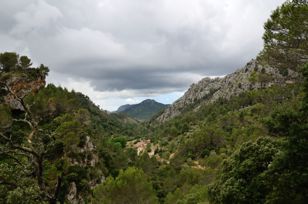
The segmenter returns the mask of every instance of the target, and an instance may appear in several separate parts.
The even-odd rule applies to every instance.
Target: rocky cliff
[[[298,73],[290,69],[286,73],[280,73],[278,69],[265,65],[261,63],[256,60],[251,60],[242,68],[222,78],[217,78],[213,79],[209,78],[205,78],[200,81],[196,84],[192,84],[191,86],[185,94],[170,106],[160,115],[155,120],[159,122],[163,122],[168,120],[180,114],[189,108],[197,110],[200,104],[207,104],[212,103],[216,101],[221,98],[225,99],[229,99],[230,97],[238,95],[243,92],[250,90],[264,88],[269,87],[275,84],[280,84],[293,83],[299,77]]]

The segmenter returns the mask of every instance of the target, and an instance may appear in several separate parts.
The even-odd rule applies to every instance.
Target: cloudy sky
[[[146,98],[153,98],[164,103],[170,103],[182,95],[192,82],[196,82],[205,76],[218,76],[225,75],[241,67],[249,60],[255,57],[262,47],[263,24],[273,10],[285,0],[144,0],[143,0],[0,0],[0,52],[7,51],[13,51],[30,56],[36,64],[41,63],[48,65],[51,71],[48,81],[86,94],[96,103],[106,110],[114,110],[120,105],[139,102]]]

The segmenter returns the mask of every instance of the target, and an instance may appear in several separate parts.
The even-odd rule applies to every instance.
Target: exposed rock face
[[[78,166],[86,168],[92,167],[95,168],[99,162],[99,158],[96,152],[96,148],[91,139],[89,136],[86,136],[86,140],[84,145],[78,149],[76,153],[80,153],[78,154],[83,155],[83,157],[77,158],[73,157],[69,159],[69,163],[70,161],[71,165]],[[81,204],[85,203],[85,202],[82,195],[81,194],[78,190],[75,182],[71,182],[69,188],[69,192],[67,196],[66,197],[68,201],[68,203],[77,204]],[[94,188],[96,186],[97,182],[97,178],[88,181],[89,186],[90,188]],[[102,174],[102,178],[104,178]]]
[[[151,140],[147,139],[149,140],[139,140],[141,141],[135,140],[131,141],[127,143],[127,145],[128,147],[136,150],[138,156],[143,155],[141,154],[146,153],[148,154],[150,158],[154,156],[157,149],[159,149],[159,146],[160,145],[151,143]]]
[[[78,149],[78,153],[82,153],[86,156],[84,158],[80,159],[75,158],[71,158],[70,161],[72,164],[81,166],[86,167],[88,166],[95,167],[98,162],[99,159],[97,154],[93,153],[95,152],[95,147],[91,140],[92,139],[88,136],[86,136],[86,139],[85,144],[82,148]]]
[[[46,82],[45,81],[45,77],[40,76],[34,79],[30,78],[26,73],[22,74],[16,74],[16,76],[9,77],[7,80],[1,78],[1,82],[3,86],[5,84],[4,88],[7,92],[7,93],[4,97],[4,103],[8,104],[12,109],[22,110],[23,111],[24,109],[21,103],[18,99],[18,98],[22,99],[23,98],[28,94],[32,92],[36,92],[40,89],[45,86]]]
[[[196,84],[192,84],[188,91],[184,95],[165,110],[156,120],[159,122],[163,122],[168,120],[182,113],[186,109],[190,106],[193,106],[198,103],[205,104],[213,103],[219,99],[219,98],[228,99],[233,96],[239,95],[239,94],[249,90],[264,88],[269,87],[275,84],[283,84],[292,83],[298,78],[299,74],[291,70],[288,70],[288,75],[284,76],[280,74],[278,69],[268,66],[263,65],[255,60],[251,60],[246,66],[222,78],[214,78],[216,79],[205,78],[200,81]],[[196,109],[199,107],[193,107]]]
[[[70,182],[69,190],[69,194],[68,192],[67,198],[68,202],[72,204],[81,204],[85,203],[83,199],[80,195],[78,195],[76,184],[77,183],[73,182],[71,184]]]

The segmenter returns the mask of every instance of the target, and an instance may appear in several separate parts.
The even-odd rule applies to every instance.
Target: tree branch
[[[0,131],[0,136],[6,140],[9,141],[11,141],[11,139],[6,136],[2,133]]]
[[[40,158],[40,155],[36,152],[29,148],[21,146],[18,146],[11,144],[11,147],[22,151],[30,154],[36,157],[36,158]]]
[[[21,122],[26,123],[31,127],[29,128],[33,128],[33,126],[31,122],[25,119],[13,119],[13,121],[17,122]]]

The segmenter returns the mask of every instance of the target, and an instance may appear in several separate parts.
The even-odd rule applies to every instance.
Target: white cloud
[[[249,1],[241,0],[223,0],[219,1],[205,0],[77,0],[3,0],[0,4],[0,51],[11,50],[27,54],[38,63],[43,63],[49,66],[52,72],[48,80],[83,92],[91,97],[97,103],[108,109],[114,109],[118,104],[130,101],[137,101],[145,97],[167,96],[168,92],[174,99],[192,83],[207,75],[224,75],[238,68],[255,56],[262,48],[263,23],[270,16],[270,12],[285,0],[253,0]],[[70,79],[63,77],[68,75]]]
[[[19,35],[19,37],[22,37],[26,35],[35,34],[38,32],[47,31],[41,34],[50,34],[47,32],[52,32],[54,28],[54,26],[57,26],[57,20],[62,17],[62,14],[57,7],[49,5],[44,1],[37,1],[34,3],[30,4],[22,10],[14,15],[15,21],[16,19],[16,24],[12,30],[12,32],[11,30],[12,35]]]

